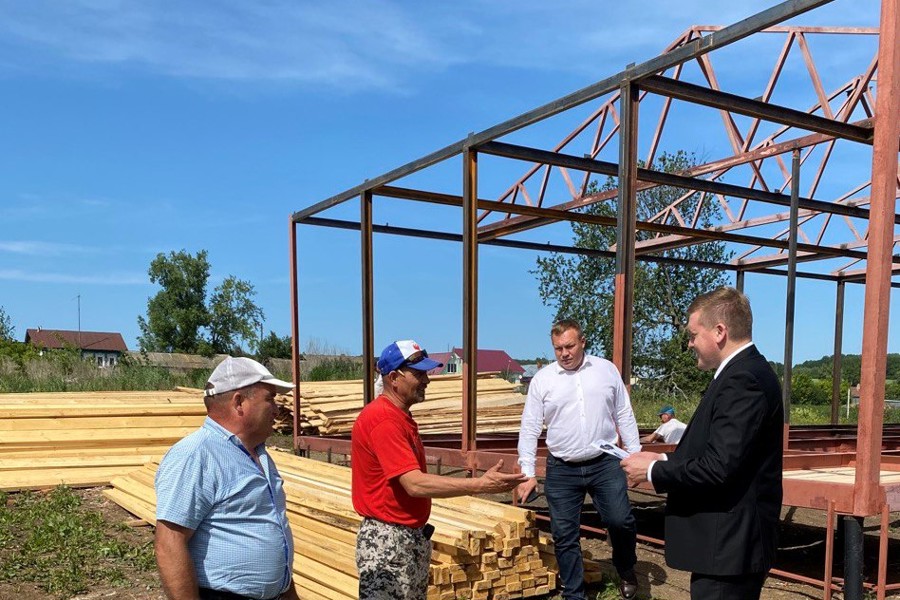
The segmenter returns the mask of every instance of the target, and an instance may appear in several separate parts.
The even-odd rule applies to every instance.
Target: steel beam
[[[476,450],[477,379],[478,256],[477,211],[478,153],[469,147],[463,154],[463,295],[462,299],[463,311],[463,357],[462,380],[463,386],[462,409],[463,413],[462,432],[462,451],[467,452]]]
[[[615,252],[543,243],[499,239],[479,242],[482,245],[530,250],[540,252],[552,252],[615,259]],[[419,238],[440,240],[460,243],[464,240],[461,234],[384,225],[373,225],[373,232]],[[643,255],[635,257],[637,261],[730,271],[739,271],[743,268],[737,265],[674,258],[662,256]],[[309,217],[300,224],[348,230],[359,231],[360,226],[358,222],[317,217]],[[796,277],[814,280],[835,282],[845,279],[835,275],[807,272],[798,272]],[[786,277],[787,271],[775,269],[758,269],[753,272]],[[900,288],[900,282],[893,282],[891,287]],[[847,279],[850,283],[862,283],[862,279],[858,281]]]
[[[360,194],[361,267],[362,311],[363,397],[364,404],[370,403],[374,398],[375,361],[374,338],[374,280],[373,243],[372,215],[373,209],[373,196],[369,189]]]
[[[787,108],[694,84],[657,75],[644,78],[640,81],[641,89],[671,98],[682,100],[789,126],[817,133],[867,144],[871,144],[873,139],[873,130],[807,113],[799,110]]]
[[[633,316],[636,224],[637,204],[636,190],[637,186],[637,157],[639,106],[639,91],[636,85],[627,82],[620,90],[620,116],[618,182],[616,253],[614,309],[613,361],[626,385],[630,385],[632,369]]]
[[[836,426],[839,422],[839,411],[841,399],[842,365],[842,340],[844,316],[844,305],[845,281],[838,281],[836,288],[836,296],[835,319],[832,376],[831,424]]]
[[[785,317],[784,366],[784,373],[782,385],[784,416],[784,448],[788,446],[788,431],[790,423],[790,416],[792,381],[794,322],[795,311],[798,220],[798,210],[800,175],[800,150],[793,150],[792,162],[790,222],[789,228],[790,235]]]
[[[644,221],[636,221],[636,229],[667,235],[683,235],[693,237],[703,241],[718,241],[783,249],[788,249],[790,243],[786,240],[782,240],[722,231],[716,228],[701,229]],[[588,223],[600,226],[616,226],[616,218],[575,212],[569,212],[552,208],[545,208],[479,199],[478,209],[511,214],[535,216],[537,220],[547,223],[561,221]],[[383,186],[372,191],[377,195],[401,199],[421,201],[451,206],[462,206],[462,197],[454,195],[389,186]],[[817,255],[815,259],[839,256],[849,258],[866,259],[866,254],[860,251],[856,252],[843,246],[826,246],[815,244],[798,244],[798,250]],[[484,238],[480,236],[479,241],[484,243],[493,238]]]
[[[752,200],[789,207],[792,201],[788,195],[730,184],[682,176],[643,168],[638,168],[637,179],[645,182]],[[575,169],[583,171],[614,176],[618,175],[618,164],[500,142],[488,142],[478,147],[481,153]],[[800,208],[828,214],[834,214],[865,219],[869,219],[869,210],[858,207],[832,203],[800,197],[798,203]],[[900,216],[896,216],[896,222],[900,224]]]
[[[859,421],[859,460],[856,473],[856,496],[853,514],[872,514],[879,509],[880,458],[883,419],[890,298],[892,252],[898,169],[897,141],[900,136],[900,30],[900,0],[882,0],[879,38],[877,96],[875,109],[876,123],[872,163],[871,216],[869,223],[869,259],[866,265],[866,281],[863,324],[861,387]]]
[[[291,347],[292,357],[291,361],[292,369],[293,393],[293,446],[295,453],[298,449],[298,437],[300,429],[300,398],[299,331],[298,284],[297,261],[297,225],[292,219],[289,223],[289,247],[290,255],[289,259],[290,271],[291,334],[292,342]]]

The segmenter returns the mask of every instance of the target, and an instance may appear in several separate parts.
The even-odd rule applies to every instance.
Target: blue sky
[[[729,24],[773,4],[755,0],[733,2],[636,0],[614,6],[604,2],[470,1],[447,3],[367,1],[298,1],[178,3],[95,0],[0,2],[0,300],[22,338],[28,327],[75,329],[80,295],[82,329],[121,331],[130,347],[136,349],[137,319],[156,290],[147,279],[148,264],[158,252],[209,250],[212,287],[230,274],[253,282],[266,315],[265,330],[289,333],[288,220],[289,214],[465,137],[652,57],[692,24]],[[376,238],[376,347],[410,336],[436,352],[462,343],[460,250],[454,243]],[[300,227],[301,344],[360,352],[358,233]],[[480,347],[503,348],[518,357],[551,354],[546,334],[553,311],[541,304],[533,275],[535,253],[483,247],[481,254]],[[795,359],[804,360],[832,353],[834,284],[800,281]],[[750,275],[746,285],[757,316],[756,340],[770,357],[779,361],[783,350],[784,279]],[[376,205],[375,222],[459,232],[460,212],[387,200]],[[878,2],[838,0],[832,5],[794,21],[799,24],[876,25]],[[860,351],[862,286],[848,286],[845,352]],[[459,161],[411,179],[410,184],[458,193]],[[551,122],[522,138],[550,146],[577,122],[568,120],[554,130]],[[723,80],[755,75],[747,61],[734,54],[718,65]],[[564,227],[548,227],[521,238],[562,243],[568,238]],[[480,182],[489,197],[510,183],[498,170]],[[819,46],[815,57],[836,68],[856,57],[849,51],[827,63],[827,46]],[[719,157],[718,142],[689,139],[700,154]],[[356,218],[359,204],[352,202],[323,216]]]

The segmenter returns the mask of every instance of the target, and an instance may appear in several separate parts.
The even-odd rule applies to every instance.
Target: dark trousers
[[[758,573],[734,576],[717,576],[692,573],[691,578],[690,591],[692,600],[759,600],[763,584],[766,578],[767,573]]]
[[[254,600],[248,597],[221,590],[214,590],[200,587],[199,590],[199,596],[200,600]],[[274,598],[270,600],[278,600]]]
[[[559,575],[564,587],[563,596],[566,600],[585,600],[582,552],[580,544],[581,514],[586,493],[590,495],[592,502],[608,532],[612,546],[613,563],[620,576],[628,574],[636,564],[636,525],[627,494],[626,478],[617,458],[604,454],[594,459],[580,463],[563,462],[551,455],[547,457],[546,477],[544,489],[550,512],[551,528],[559,570]]]

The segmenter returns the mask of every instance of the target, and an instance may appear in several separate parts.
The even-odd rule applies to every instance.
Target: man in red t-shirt
[[[526,480],[522,474],[501,473],[502,460],[478,478],[453,478],[427,473],[424,448],[416,424],[409,411],[412,405],[422,401],[429,381],[426,371],[444,366],[431,358],[414,340],[392,342],[381,354],[377,364],[384,386],[383,393],[361,411],[352,430],[352,498],[355,510],[364,518],[357,536],[356,560],[359,573],[359,600],[420,600],[426,597],[431,548],[430,533],[426,527],[431,508],[431,498],[452,497],[480,493],[498,493],[510,490]]]

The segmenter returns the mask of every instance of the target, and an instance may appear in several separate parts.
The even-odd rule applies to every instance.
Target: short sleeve
[[[195,530],[210,511],[215,502],[215,472],[204,458],[205,453],[199,451],[179,452],[174,447],[161,461],[155,479],[155,487],[157,499],[156,518]]]

